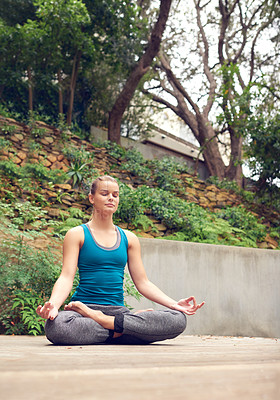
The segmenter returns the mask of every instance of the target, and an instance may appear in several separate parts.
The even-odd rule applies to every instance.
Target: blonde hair
[[[107,181],[114,182],[118,184],[117,180],[114,178],[108,175],[104,175],[95,179],[92,183],[91,187],[90,194],[95,194],[98,186],[98,182],[101,181]]]

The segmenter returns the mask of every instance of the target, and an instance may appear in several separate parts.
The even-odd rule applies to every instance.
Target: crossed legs
[[[54,344],[61,344],[76,345],[113,343],[124,344],[146,344],[167,339],[171,339],[177,336],[185,330],[186,326],[186,316],[181,312],[172,310],[156,311],[147,312],[143,311],[133,314],[126,307],[94,305],[86,305],[80,302],[73,302],[65,307],[65,311],[61,311],[53,321],[47,320],[45,328],[47,338]]]

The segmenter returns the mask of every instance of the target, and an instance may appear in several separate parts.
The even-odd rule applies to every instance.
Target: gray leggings
[[[61,311],[53,321],[47,320],[45,327],[45,332],[48,340],[57,345],[77,345],[100,344],[146,344],[158,341],[175,338],[185,330],[186,326],[186,316],[182,312],[173,310],[154,311],[150,311],[134,314],[125,307],[119,306],[106,306],[102,305],[88,304],[91,309],[99,310],[108,315],[115,316],[114,331],[103,328],[103,327],[92,319],[85,317],[74,311]],[[119,338],[113,338],[114,332],[124,333]]]

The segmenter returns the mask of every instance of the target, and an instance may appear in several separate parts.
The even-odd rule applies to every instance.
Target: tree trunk
[[[75,90],[77,79],[79,67],[81,56],[82,55],[81,51],[78,51],[75,56],[73,61],[72,74],[71,73],[70,87],[69,102],[67,116],[67,125],[70,126],[72,121],[72,117],[74,98]]]
[[[109,113],[108,132],[108,139],[119,144],[120,144],[120,132],[122,117],[133,96],[136,89],[141,79],[149,69],[152,62],[159,50],[162,37],[166,24],[169,13],[172,0],[161,0],[159,16],[157,21],[152,31],[151,36],[146,51],[140,59],[138,63],[132,71],[121,92],[117,98],[115,103]]]
[[[242,187],[243,180],[242,175],[242,168],[241,164],[242,156],[242,137],[234,132],[234,128],[229,127],[231,143],[231,151],[230,162],[228,166],[225,171],[225,177],[230,180],[235,180],[240,187]]]
[[[59,105],[58,103],[59,109],[59,114],[63,114],[63,100],[62,83],[61,70],[59,69],[57,74],[58,78],[58,87],[59,101]]]
[[[216,176],[220,179],[223,179],[225,176],[225,168],[226,168],[219,149],[218,142],[215,132],[212,126],[210,125],[208,120],[204,121],[204,119],[202,124],[201,121],[198,125],[199,132],[199,136],[197,138],[202,149],[202,153],[204,158],[205,163],[211,176]],[[201,119],[201,117],[198,118]]]
[[[28,78],[28,97],[29,111],[33,111],[33,91],[32,74],[31,69],[29,66],[27,70]]]

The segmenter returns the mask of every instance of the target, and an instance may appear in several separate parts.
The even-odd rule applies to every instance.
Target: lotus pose
[[[176,337],[186,329],[186,315],[193,315],[204,303],[198,304],[193,296],[176,302],[148,280],[142,261],[139,239],[133,233],[115,226],[113,222],[113,215],[116,211],[119,203],[119,187],[117,181],[109,176],[101,176],[92,183],[89,200],[93,207],[92,219],[87,223],[69,230],[65,237],[63,245],[63,264],[61,273],[54,286],[50,299],[43,305],[38,305],[37,314],[46,319],[45,330],[47,338],[54,344],[77,345],[110,343],[127,344],[146,344]],[[133,313],[124,306],[123,284],[124,270],[126,263],[135,286],[141,294],[152,301],[168,308],[160,311],[148,310],[143,310]],[[77,266],[79,270],[80,282],[69,304],[65,306],[64,311],[58,311],[71,291]]]

